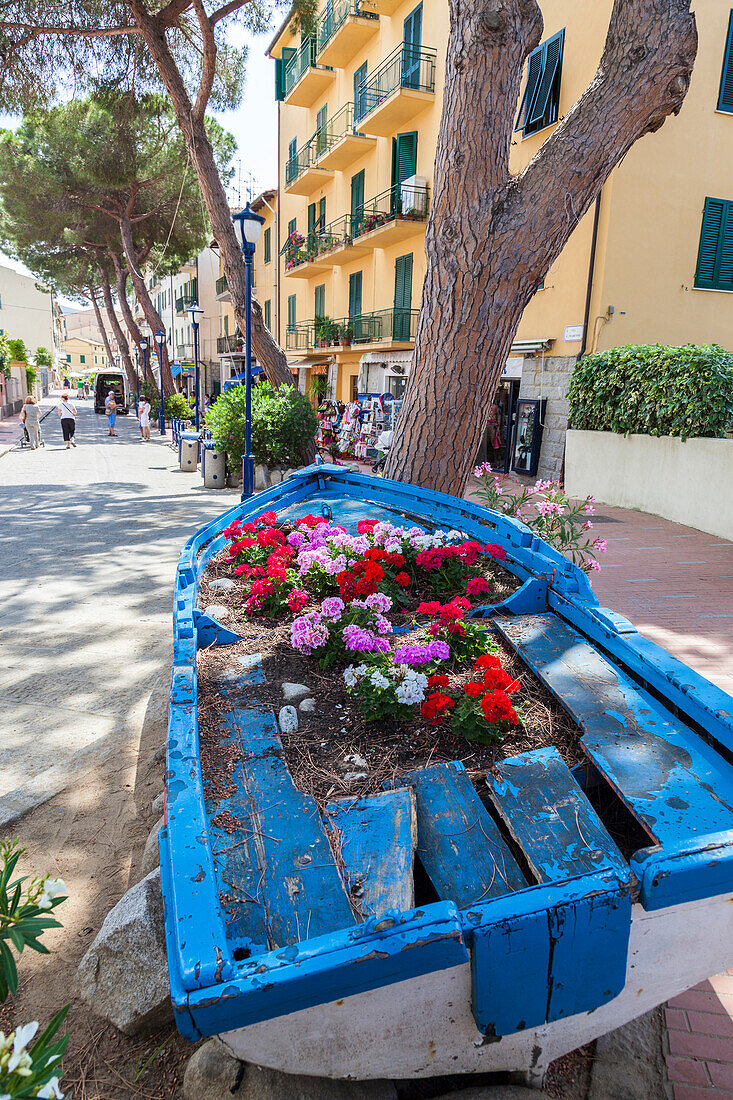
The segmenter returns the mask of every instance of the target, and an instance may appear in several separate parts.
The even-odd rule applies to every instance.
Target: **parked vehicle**
[[[94,381],[94,411],[98,414],[105,414],[105,401],[111,389],[114,393],[118,413],[126,415],[129,413],[130,401],[129,389],[125,375],[121,372],[107,370],[97,372]]]

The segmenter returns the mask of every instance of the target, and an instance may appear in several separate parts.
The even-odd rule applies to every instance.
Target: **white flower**
[[[387,688],[391,682],[378,670],[375,670],[370,677],[371,684],[376,688]]]
[[[447,539],[451,541],[463,541],[464,536],[459,530],[451,529],[447,534]]]
[[[412,680],[405,679],[396,689],[396,695],[399,702],[404,704],[411,705],[424,702],[425,696],[424,690]]]
[[[13,1051],[7,1064],[6,1071],[8,1075],[16,1072],[23,1076],[29,1076],[32,1065],[30,1057],[26,1052],[26,1047],[33,1039],[38,1029],[38,1022],[34,1021],[16,1029],[13,1036]]]
[[[367,670],[367,666],[364,664],[357,666],[350,665],[344,670],[343,677],[347,687],[352,688],[356,686]]]
[[[36,1093],[37,1097],[43,1100],[63,1100],[64,1094],[59,1091],[59,1078],[54,1075],[47,1084]]]
[[[51,908],[53,900],[59,896],[65,896],[68,892],[64,881],[59,878],[54,879],[46,879],[43,884],[43,892],[41,897],[37,903],[39,908],[44,910]]]

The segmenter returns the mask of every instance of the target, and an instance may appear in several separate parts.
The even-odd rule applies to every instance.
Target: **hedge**
[[[315,439],[318,423],[316,413],[309,401],[292,386],[282,385],[276,390],[267,382],[263,381],[254,386],[252,392],[252,448],[256,462],[271,466],[275,465],[300,466],[308,447]],[[234,386],[219,396],[206,415],[206,422],[218,447],[226,451],[231,469],[239,469],[245,449],[245,386]]]
[[[657,344],[625,346],[586,356],[577,363],[569,384],[570,426],[576,429],[679,437],[683,440],[692,437],[721,437],[733,424],[733,354],[717,346],[666,346]]]

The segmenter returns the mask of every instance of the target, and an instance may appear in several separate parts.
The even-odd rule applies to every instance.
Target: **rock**
[[[198,1048],[189,1059],[186,1066],[183,1083],[183,1100],[220,1100],[236,1093],[239,1099],[243,1094],[238,1089],[244,1070],[244,1064],[232,1056],[217,1037],[208,1041]]]
[[[295,733],[298,729],[298,714],[294,707],[290,705],[286,705],[281,708],[279,712],[278,719],[279,726],[282,733]]]
[[[184,1076],[183,1091],[184,1100],[230,1100],[233,1094],[237,1100],[398,1100],[394,1084],[386,1081],[371,1081],[357,1082],[291,1075],[240,1061],[226,1051],[225,1043],[213,1038],[201,1046],[189,1059]]]
[[[358,754],[349,754],[344,757],[344,762],[348,764],[352,764],[361,769],[367,769],[369,765],[367,761]]]
[[[228,590],[235,587],[235,582],[229,578],[224,577],[212,580],[209,584],[209,589]]]
[[[367,772],[347,772],[344,777],[344,782],[351,782],[362,779],[367,778]]]
[[[153,801],[152,806],[152,811],[156,818],[161,818],[163,814],[165,798],[164,792],[160,792]]]
[[[97,936],[80,963],[77,973],[77,982],[81,998],[95,1013],[129,1035],[161,1027],[173,1020],[165,945],[160,870],[156,869],[129,890],[107,915]]]
[[[158,838],[159,830],[164,826],[164,818],[161,816],[156,822],[149,834],[146,842],[142,860],[141,871],[141,875],[143,878],[156,868],[159,867],[160,860]]]
[[[277,467],[270,470],[270,486],[281,483],[283,479],[282,471]]]
[[[292,702],[305,696],[309,696],[313,690],[310,687],[302,684],[287,682],[283,682],[281,685],[282,692],[284,697],[287,702]]]
[[[151,759],[151,765],[157,765],[164,764],[166,759],[166,751],[167,747],[165,741],[154,753]]]
[[[548,1094],[520,1086],[510,1085],[489,1085],[481,1087],[473,1087],[468,1089],[451,1092],[435,1098],[435,1100],[540,1100]],[[611,1100],[610,1096],[606,1099]]]
[[[317,706],[315,698],[305,698],[300,703],[298,709],[302,712],[307,713],[311,713],[315,711]]]
[[[294,472],[294,468],[286,468],[283,472],[283,480],[285,480]]]
[[[255,468],[254,485],[255,492],[263,491],[267,486],[267,467],[262,464],[258,464]]]
[[[663,1100],[667,1095],[665,1084],[667,1079],[663,1046],[664,1030],[663,1010],[658,1008],[597,1039],[587,1100],[605,1100],[611,1096],[616,1100]]]
[[[204,609],[204,613],[219,621],[225,620],[231,613],[229,608],[221,604],[210,604]]]

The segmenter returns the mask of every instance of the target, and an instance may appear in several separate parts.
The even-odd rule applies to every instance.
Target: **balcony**
[[[341,350],[356,345],[372,344],[409,345],[414,342],[419,310],[398,308],[383,310],[340,319],[321,318],[300,323],[289,329],[286,334],[286,350],[304,352],[328,348]]]
[[[354,104],[349,102],[334,115],[311,139],[318,169],[343,170],[377,145],[377,139],[356,131],[354,124]]]
[[[360,88],[357,95],[355,122],[368,134],[378,136],[389,136],[408,122],[412,125],[414,117],[434,102],[436,50],[416,46],[409,43],[402,43],[379,67]]]
[[[350,215],[345,215],[321,229],[312,232],[307,239],[297,234],[288,241],[284,249],[286,275],[290,277],[307,278],[323,273],[324,268],[343,265],[369,252],[371,246],[354,242],[352,231],[352,219]]]
[[[317,54],[319,62],[325,65],[340,67],[346,66],[356,53],[362,49],[379,27],[379,14],[365,10],[359,0],[328,0],[327,6],[318,23],[317,38]]]
[[[412,236],[423,228],[428,217],[429,203],[429,194],[427,186],[413,186],[406,182],[395,186],[364,203],[358,215],[352,218],[352,230],[354,239],[361,245],[370,244],[375,247],[388,247]]]
[[[224,275],[217,279],[215,284],[217,300],[221,301],[224,300],[230,300],[230,295],[228,289],[227,277]]]
[[[175,358],[180,361],[193,361],[193,344],[177,344],[175,348]]]
[[[316,63],[316,43],[314,39],[307,38],[287,63],[284,76],[285,90],[284,102],[289,105],[309,107],[326,91],[335,78],[334,70]]]
[[[196,296],[187,291],[175,298],[175,310],[176,314],[183,315],[188,308],[197,302]]]
[[[217,338],[217,354],[222,355],[244,353],[244,338],[240,333],[229,335],[225,335]]]
[[[312,191],[321,187],[334,177],[334,171],[316,164],[316,159],[323,142],[321,131],[317,131],[297,153],[295,157],[288,159],[285,168],[285,189],[288,194],[310,195]]]

